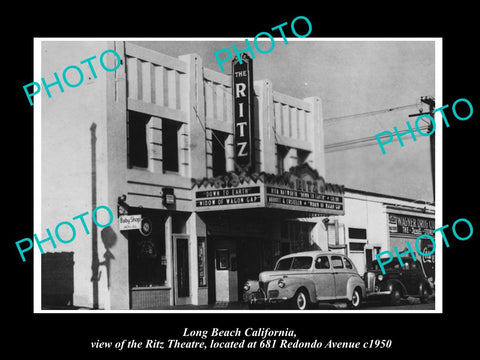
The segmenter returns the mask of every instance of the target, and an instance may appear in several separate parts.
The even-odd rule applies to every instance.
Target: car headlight
[[[384,280],[383,279],[383,275],[381,274],[380,274],[377,276],[377,280],[380,281]]]
[[[286,285],[286,284],[283,279],[279,279],[278,281],[278,285],[280,288],[284,288]]]
[[[250,289],[250,285],[248,281],[244,284],[243,288],[245,290],[243,291],[248,291]]]

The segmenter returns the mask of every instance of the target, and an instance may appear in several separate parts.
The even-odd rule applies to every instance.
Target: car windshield
[[[278,262],[276,267],[275,270],[289,270],[292,262],[293,258],[285,258],[287,259],[283,259]]]
[[[385,270],[394,269],[399,269],[400,267],[398,260],[394,259],[392,261],[383,265],[383,266]],[[379,265],[377,261],[373,261],[372,264],[373,271],[374,270],[381,270]]]
[[[293,270],[310,269],[313,259],[312,257],[306,256],[301,256],[299,257],[293,257],[283,259],[278,262],[276,267],[275,270]]]
[[[308,269],[311,267],[312,261],[313,260],[312,257],[295,257],[293,260],[291,267],[291,269]]]

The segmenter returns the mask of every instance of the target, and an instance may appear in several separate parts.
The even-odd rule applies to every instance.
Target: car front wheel
[[[389,302],[391,306],[395,306],[399,305],[401,298],[402,298],[402,294],[399,288],[398,287],[394,287],[392,290],[390,297]]]
[[[361,303],[361,291],[357,288],[355,288],[352,295],[352,299],[347,302],[347,304],[348,308],[353,309],[357,309],[360,307]]]
[[[293,309],[300,310],[304,310],[308,309],[309,305],[308,295],[306,291],[304,290],[299,290],[295,295],[292,300],[292,305]]]

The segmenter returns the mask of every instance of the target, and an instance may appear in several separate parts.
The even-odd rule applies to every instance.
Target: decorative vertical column
[[[235,167],[234,166],[234,150],[233,135],[229,134],[226,138],[225,143],[226,166],[226,171],[229,172],[234,171]]]
[[[273,102],[272,86],[270,80],[263,80],[259,81],[255,81],[254,84],[255,92],[258,97],[258,109],[255,109],[255,126],[258,130],[260,150],[259,159],[260,166],[258,171],[263,171],[267,173],[276,173],[276,145],[274,129],[274,115],[273,111],[274,107]]]
[[[170,297],[170,302],[169,300],[170,305],[174,305],[174,297],[173,290],[175,286],[174,281],[175,281],[173,268],[174,266],[173,262],[174,260],[173,256],[172,241],[172,216],[169,214],[165,219],[164,225],[165,227],[165,255],[167,259],[166,274],[167,284],[171,286]]]
[[[189,268],[190,288],[190,292],[191,304],[195,305],[199,305],[198,298],[198,243],[197,238],[196,223],[197,217],[195,213],[191,213],[191,214],[187,221],[187,232],[189,235],[189,249],[190,261]]]
[[[313,148],[313,168],[317,170],[320,175],[326,178],[325,169],[324,135],[323,118],[323,111],[322,102],[319,97],[311,97],[303,99],[311,105],[311,112],[307,118],[306,128],[307,128],[308,139],[311,143]]]
[[[189,54],[178,57],[187,64],[187,78],[184,83],[186,88],[184,91],[188,92],[188,99],[185,99],[185,103],[188,122],[188,130],[189,164],[190,172],[189,176],[195,178],[202,178],[207,176],[207,162],[206,158],[207,154],[206,139],[206,128],[203,77],[203,63],[201,57],[196,54]]]

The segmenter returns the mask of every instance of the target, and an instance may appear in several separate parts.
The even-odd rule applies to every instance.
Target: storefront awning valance
[[[280,175],[269,174],[264,172],[251,174],[230,172],[224,175],[212,178],[192,179],[195,198],[195,207],[197,212],[246,209],[251,208],[269,208],[287,210],[305,213],[315,216],[344,215],[344,188],[340,185],[326,183],[316,170],[312,169],[308,164],[301,164]]]

